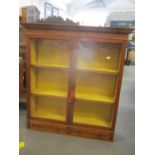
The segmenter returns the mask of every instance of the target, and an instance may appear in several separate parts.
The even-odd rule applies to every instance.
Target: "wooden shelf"
[[[76,123],[84,124],[91,125],[102,126],[107,127],[111,127],[111,122],[106,121],[101,118],[102,119],[97,118],[83,117],[84,116],[75,115],[74,118],[73,122],[74,121]]]
[[[78,71],[90,72],[95,73],[103,73],[111,75],[117,75],[118,74],[118,70],[106,69],[95,68],[85,67],[78,67],[78,69],[77,67]]]
[[[65,121],[65,115],[60,113],[53,113],[55,112],[50,113],[49,111],[36,111],[32,113],[32,115],[33,117],[42,118],[56,120]]]
[[[76,99],[81,100],[85,100],[95,102],[101,102],[109,104],[113,104],[115,100],[114,97],[111,97],[99,95],[93,94],[95,95],[83,93],[76,93],[75,97],[76,95]]]
[[[31,64],[32,67],[45,68],[49,68],[62,69],[68,69],[68,66],[63,65],[49,64],[48,64],[35,63]]]
[[[49,91],[50,90],[35,89],[31,91],[31,94],[39,96],[46,96],[57,97],[61,97],[66,98],[67,96],[67,92],[53,90]]]

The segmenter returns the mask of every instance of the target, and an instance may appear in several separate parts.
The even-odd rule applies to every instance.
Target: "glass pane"
[[[31,42],[31,64],[41,64],[54,66],[58,66],[67,67],[69,66],[70,56],[69,41],[64,40],[40,39],[32,39]]]
[[[99,74],[86,72],[79,72],[77,73],[76,84],[76,88],[75,92],[76,98],[86,100],[98,101],[100,102],[113,103],[115,98],[115,90],[116,76],[112,75]]]
[[[114,71],[119,69],[120,53],[120,49],[121,45],[120,44],[102,43],[104,42],[80,41],[78,45],[78,58],[77,67],[80,69],[86,69],[103,70],[110,70],[108,71],[114,70]]]
[[[56,69],[38,68],[31,68],[31,93],[38,95],[49,96],[65,97],[65,98],[67,97],[68,83],[68,72],[63,70]]]
[[[32,117],[43,118],[55,120],[64,121],[66,120],[66,99],[61,98],[57,98],[44,96],[39,96],[31,95],[31,115]]]
[[[73,121],[74,123],[78,123],[92,125],[100,126],[105,127],[111,127],[111,123],[112,109],[112,105],[101,104],[89,102],[81,101],[76,101],[74,108],[74,114]]]

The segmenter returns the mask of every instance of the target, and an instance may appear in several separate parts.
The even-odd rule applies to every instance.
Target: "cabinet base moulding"
[[[32,120],[34,121],[28,121],[28,128],[31,129],[36,130],[49,132],[62,134],[66,135],[77,136],[88,138],[98,139],[108,141],[113,141],[114,132],[112,131],[101,130],[95,129],[86,128],[81,126],[79,127],[72,125],[66,125],[59,123],[49,123],[42,121],[38,120],[40,121]]]

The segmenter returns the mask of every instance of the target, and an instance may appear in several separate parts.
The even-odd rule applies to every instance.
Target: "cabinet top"
[[[23,26],[27,29],[32,29],[49,30],[66,31],[84,32],[90,32],[103,33],[118,34],[122,34],[127,35],[133,31],[133,29],[131,28],[120,28],[104,27],[99,27],[87,26],[71,25],[66,25],[50,24],[44,24],[28,23],[22,23]]]

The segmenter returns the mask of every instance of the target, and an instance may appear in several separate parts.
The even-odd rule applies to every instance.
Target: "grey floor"
[[[115,138],[113,143],[97,140],[83,138],[56,134],[36,131],[28,130],[26,127],[26,111],[21,109],[19,114],[20,118],[20,131],[19,136],[20,134],[20,140],[24,140],[26,143],[26,147],[20,151],[20,155],[135,155],[135,134],[134,130],[135,126],[135,66],[125,66],[124,70],[123,81],[120,98],[118,115],[117,120]]]

